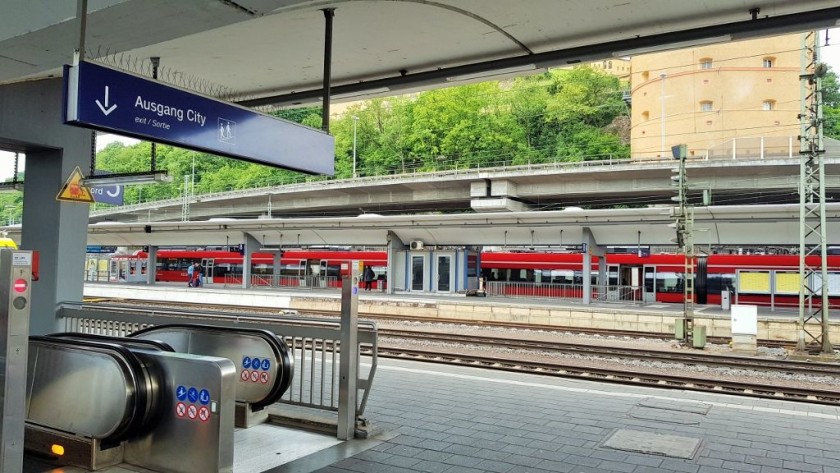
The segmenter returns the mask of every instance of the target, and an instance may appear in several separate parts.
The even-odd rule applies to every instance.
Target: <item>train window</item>
[[[573,284],[574,280],[574,272],[570,270],[539,270],[535,276],[539,278],[535,282],[557,284]]]
[[[721,274],[713,273],[707,275],[707,290],[708,294],[719,294],[726,290],[734,293],[735,281],[735,274],[730,273],[726,274]]]
[[[840,295],[840,273],[836,272],[828,272],[828,294],[831,296],[835,296]],[[822,278],[820,273],[816,273],[813,275],[814,279],[813,286],[821,288],[822,284],[821,283]]]
[[[608,285],[613,286],[619,285],[619,271],[618,266],[610,265],[608,268]]]
[[[684,275],[683,273],[669,272],[656,272],[656,291],[660,293],[664,292],[669,293],[679,293],[683,292],[683,283]]]

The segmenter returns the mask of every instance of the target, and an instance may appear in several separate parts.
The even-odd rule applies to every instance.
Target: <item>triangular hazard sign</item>
[[[84,178],[79,167],[77,166],[65,182],[65,183],[61,190],[56,197],[56,200],[72,202],[76,202],[95,203],[90,189],[86,186],[81,182]]]

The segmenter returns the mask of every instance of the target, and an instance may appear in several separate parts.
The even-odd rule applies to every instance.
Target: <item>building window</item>
[[[712,58],[703,58],[699,60],[700,68],[703,69],[711,69],[713,65],[713,63]]]
[[[773,57],[766,57],[764,58],[763,59],[763,67],[766,68],[770,68],[774,67],[775,63],[775,58]]]
[[[642,114],[642,119],[645,121],[649,120],[649,111],[643,111]]]
[[[700,104],[700,111],[703,112],[708,112],[713,111],[713,102],[711,101],[701,101]]]
[[[771,111],[775,109],[775,105],[776,101],[774,100],[764,100],[762,104],[762,109],[765,111]]]

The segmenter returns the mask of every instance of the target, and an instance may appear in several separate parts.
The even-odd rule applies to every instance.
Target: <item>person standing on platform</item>
[[[194,283],[194,275],[195,265],[191,264],[190,264],[187,269],[188,281],[188,287],[193,287]]]
[[[202,276],[203,268],[197,261],[194,266],[194,287],[201,287],[202,285]]]
[[[363,273],[363,280],[365,284],[365,290],[370,291],[372,287],[372,283],[375,278],[375,274],[370,266],[366,266]]]

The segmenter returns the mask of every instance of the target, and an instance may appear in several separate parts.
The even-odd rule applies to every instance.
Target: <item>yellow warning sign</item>
[[[79,167],[77,166],[65,182],[65,183],[61,190],[56,197],[56,200],[71,202],[95,203],[90,189],[82,183],[84,178]]]

